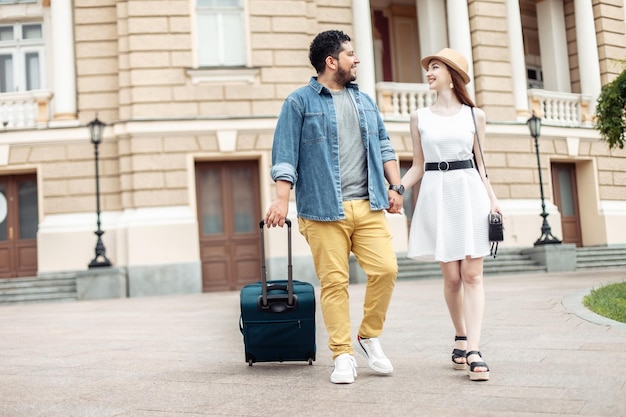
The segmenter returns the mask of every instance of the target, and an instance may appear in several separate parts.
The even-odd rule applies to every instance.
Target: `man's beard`
[[[346,71],[341,68],[337,68],[339,69],[335,75],[335,81],[339,84],[344,86],[356,80],[356,75],[354,75],[349,71],[351,70]]]

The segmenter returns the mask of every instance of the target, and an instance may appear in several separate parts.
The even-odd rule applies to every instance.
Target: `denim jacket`
[[[297,89],[287,97],[281,110],[274,135],[271,176],[274,181],[283,180],[290,182],[295,189],[298,217],[321,221],[333,221],[345,218],[342,201],[337,120],[332,96],[329,90],[317,81],[317,77],[312,77],[308,85]],[[371,210],[377,211],[388,208],[388,194],[384,175],[383,164],[390,160],[396,160],[396,156],[376,104],[371,97],[359,91],[356,84],[351,83],[347,86],[351,97],[356,104],[361,130],[361,135],[367,156],[368,178],[368,191]]]

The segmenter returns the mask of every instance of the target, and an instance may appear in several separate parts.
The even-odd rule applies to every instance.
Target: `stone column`
[[[580,77],[581,91],[583,95],[591,96],[590,106],[589,110],[590,114],[595,114],[595,103],[601,91],[601,77],[599,63],[598,47],[594,22],[594,17],[593,8],[591,2],[587,0],[574,0],[575,11],[576,35]]]
[[[66,125],[68,121],[76,121],[77,117],[76,88],[75,51],[74,29],[72,5],[72,0],[55,0],[51,2],[52,46],[53,86],[53,99],[54,115],[51,124]]]
[[[566,37],[565,21],[564,16],[564,9],[562,0],[544,0],[536,4],[537,12],[539,41],[541,54],[541,66],[544,78],[544,89],[550,91],[570,93],[571,87],[568,48]]]
[[[469,19],[468,4],[466,0],[447,0],[448,25],[449,43],[450,48],[457,50],[465,56],[468,62],[469,66],[468,72],[472,81],[466,86],[471,97],[475,97],[474,82],[473,57]]]
[[[448,36],[446,26],[446,12],[444,2],[437,0],[416,0],[417,15],[418,21],[419,41],[421,58],[430,55],[435,54],[442,49],[448,46]],[[422,79],[425,80],[425,72],[422,68],[423,74]]]
[[[526,66],[524,50],[519,0],[510,0],[506,2],[508,20],[507,18],[509,37],[509,46],[514,98],[517,121],[526,121],[530,115],[528,99],[527,85]]]
[[[370,0],[353,0],[353,24],[354,30],[353,43],[357,56],[361,62],[358,66],[357,75],[357,82],[361,91],[368,94],[376,100],[375,73],[375,69],[374,50],[370,9]]]

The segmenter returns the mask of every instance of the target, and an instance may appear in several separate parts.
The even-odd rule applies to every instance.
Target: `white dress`
[[[485,187],[476,169],[470,168],[446,171],[425,171],[421,183],[409,235],[407,256],[416,260],[446,262],[464,259],[468,256],[475,258],[487,256],[490,252],[490,244],[488,238],[488,214],[490,210],[490,201]],[[425,162],[455,161],[473,159],[473,145],[475,129],[470,108],[464,104],[459,112],[452,116],[440,116],[435,114],[428,108],[418,108],[418,123]]]

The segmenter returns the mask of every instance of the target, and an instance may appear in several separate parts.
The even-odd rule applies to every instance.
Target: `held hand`
[[[503,222],[505,218],[505,217],[499,205],[495,204],[496,205],[492,204],[491,207],[490,213],[497,213],[501,215]]]
[[[391,214],[400,214],[403,207],[403,197],[394,191],[390,191],[388,194],[389,204],[389,208],[386,210]]]
[[[490,208],[490,212],[493,213],[498,213],[502,215],[503,218],[504,216],[503,212],[502,210],[498,203],[492,203]]]
[[[274,227],[278,226],[283,227],[288,213],[288,201],[284,202],[280,199],[275,199],[270,206],[265,216],[264,220],[267,227]]]

